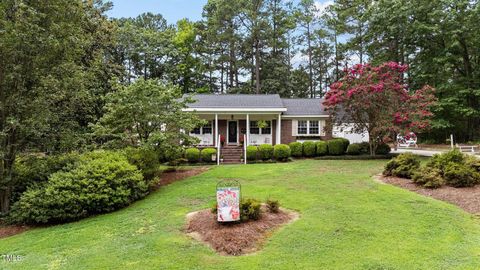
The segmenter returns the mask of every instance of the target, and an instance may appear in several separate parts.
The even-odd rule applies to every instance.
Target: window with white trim
[[[205,134],[212,134],[212,121],[208,121],[207,124],[201,127],[194,128],[191,132],[191,134],[198,134],[196,135]]]
[[[298,123],[298,129],[297,133],[303,135],[308,134],[308,121],[303,120],[299,120]]]
[[[261,133],[267,135],[271,134],[271,121],[265,121],[267,125],[266,127],[261,129]]]
[[[312,134],[318,134],[320,133],[319,126],[319,121],[317,120],[314,121],[310,120],[309,123],[309,132],[307,133]]]
[[[322,132],[321,128],[322,124],[320,120],[298,120],[297,123],[297,135],[315,135],[317,136],[322,134]]]
[[[256,121],[250,121],[250,134],[260,134],[260,128],[258,126],[258,122]]]

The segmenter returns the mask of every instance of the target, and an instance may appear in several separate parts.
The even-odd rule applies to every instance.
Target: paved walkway
[[[417,155],[430,157],[434,155],[434,154],[438,154],[446,152],[450,150],[450,149],[442,151],[440,150],[425,150],[410,148],[402,148],[396,150],[392,149],[391,153],[398,153],[398,154],[407,152],[411,152]],[[467,154],[473,154],[470,152],[463,152]],[[475,156],[479,157],[478,155]]]

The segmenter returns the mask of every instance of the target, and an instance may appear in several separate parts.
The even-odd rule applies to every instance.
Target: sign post
[[[241,186],[237,180],[223,180],[218,183],[216,188],[217,210],[217,222],[234,222],[240,220],[240,208]]]

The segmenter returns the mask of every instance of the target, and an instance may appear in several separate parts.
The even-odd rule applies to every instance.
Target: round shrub
[[[379,155],[386,155],[390,153],[391,151],[391,149],[389,145],[384,143],[382,143],[378,145],[375,153]]]
[[[473,169],[477,172],[480,173],[480,159],[470,155],[466,156],[465,157],[465,164]]]
[[[359,155],[361,152],[361,148],[360,144],[350,144],[347,149],[346,153],[349,155]]]
[[[308,141],[303,143],[303,151],[305,156],[307,157],[311,157],[315,156],[316,152],[316,144],[317,143]]]
[[[289,144],[289,146],[291,150],[291,156],[296,157],[302,157],[303,155],[302,143],[298,142],[293,142]]]
[[[348,139],[344,138],[335,138],[338,140],[342,142],[344,150],[344,152],[346,152],[349,145],[350,145],[350,141]]]
[[[149,149],[129,147],[124,150],[125,155],[128,159],[129,163],[135,165],[143,174],[144,178],[149,179],[153,178],[158,169],[160,163],[158,155],[155,151]]]
[[[246,150],[247,152],[247,160],[254,161],[257,159],[258,149],[258,147],[256,146],[250,145],[252,146],[247,146]]]
[[[442,177],[440,170],[436,169],[431,169],[427,167],[422,167],[421,169],[413,173],[412,178],[412,180],[415,184],[420,185],[426,188],[430,188],[433,189],[438,188],[445,184],[445,180]]]
[[[405,178],[411,178],[414,173],[420,168],[420,162],[414,154],[407,152],[400,155],[390,160],[385,166],[383,174],[387,176],[393,176]]]
[[[196,148],[187,148],[185,152],[185,158],[191,163],[195,163],[199,161],[200,157],[200,150]]]
[[[360,153],[363,154],[370,154],[370,144],[367,142],[363,142],[359,144],[360,146]]]
[[[465,155],[458,150],[456,149],[440,154],[436,154],[427,162],[426,166],[432,168],[436,168],[443,172],[444,171],[446,166],[451,163],[463,164],[465,161]]]
[[[101,152],[83,155],[70,171],[62,171],[52,174],[44,185],[28,189],[13,206],[10,216],[13,222],[30,224],[41,223],[55,223],[71,221],[100,213],[110,212],[128,205],[134,201],[143,197],[147,194],[148,187],[144,180],[142,175],[134,165],[130,164],[123,154],[116,152]]]
[[[451,162],[445,166],[444,173],[444,177],[446,184],[455,187],[470,187],[475,185],[480,182],[480,174],[470,167],[461,163],[457,163]]]
[[[289,146],[284,144],[278,144],[274,146],[274,158],[279,161],[287,161],[288,159],[291,155],[291,150]]]
[[[240,203],[240,211],[241,221],[256,220],[260,219],[261,211],[261,204],[258,200],[252,199],[243,199]]]
[[[327,142],[328,151],[329,155],[342,155],[345,153],[345,149],[344,146],[345,142],[341,140],[337,139],[333,139],[328,141]]]
[[[327,142],[324,141],[320,141],[316,143],[316,155],[319,156],[323,156],[328,154],[328,149]]]
[[[214,148],[203,148],[201,152],[201,158],[203,162],[208,162],[206,163],[213,162],[212,157],[212,155],[216,155],[217,154],[217,150]]]
[[[273,158],[274,148],[272,145],[268,144],[263,144],[259,146],[258,149],[259,158],[263,160],[269,160]]]

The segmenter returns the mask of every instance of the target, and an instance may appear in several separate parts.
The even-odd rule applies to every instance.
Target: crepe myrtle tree
[[[195,138],[189,136],[189,131],[203,124],[204,121],[199,119],[195,114],[183,111],[187,104],[193,102],[189,98],[181,99],[181,92],[179,87],[170,84],[166,84],[156,79],[140,79],[129,85],[117,85],[117,91],[108,95],[105,107],[106,112],[95,126],[96,135],[102,143],[114,141],[132,145],[145,147],[160,151],[170,156],[179,150],[182,145],[190,145],[196,142]]]
[[[392,62],[388,62],[377,66],[372,66],[368,64],[358,64],[346,70],[344,77],[331,85],[330,90],[325,96],[324,105],[331,115],[333,122],[338,124],[353,123],[353,132],[360,132],[369,131],[370,154],[373,156],[379,144],[388,136],[392,136],[401,132],[413,131],[417,132],[429,128],[430,119],[433,115],[431,109],[436,102],[433,88],[427,85],[416,91],[411,90],[404,82],[405,74],[409,66]]]

